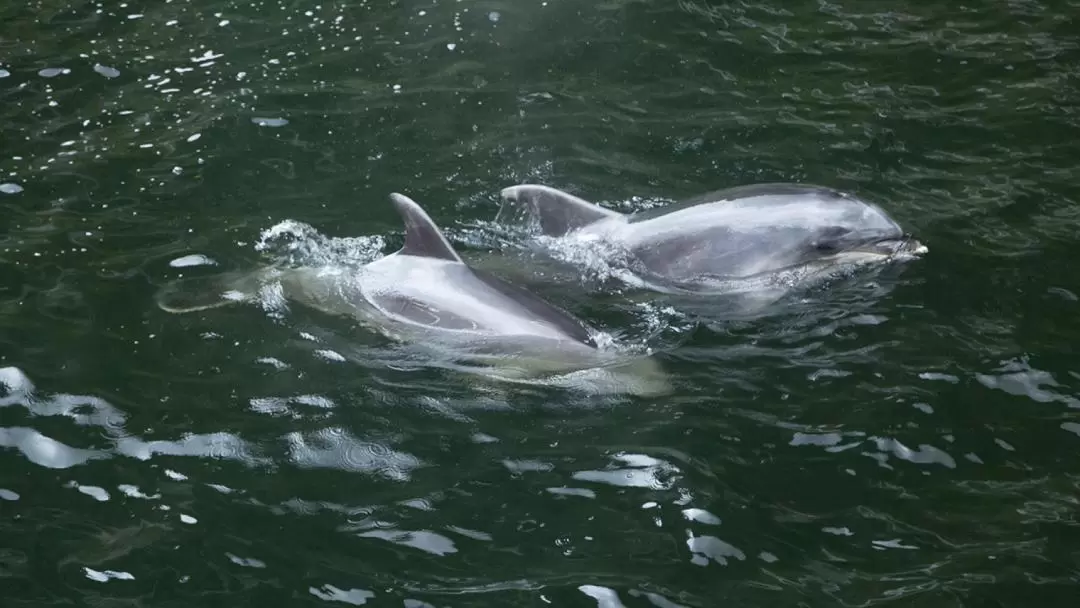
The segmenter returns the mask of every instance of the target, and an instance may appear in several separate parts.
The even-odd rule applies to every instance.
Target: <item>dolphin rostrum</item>
[[[232,302],[254,300],[269,287],[286,300],[292,300],[324,312],[350,317],[390,338],[428,348],[440,348],[482,367],[482,373],[508,380],[528,381],[538,376],[583,375],[589,370],[614,370],[626,362],[627,353],[599,345],[602,334],[574,316],[526,290],[465,263],[422,207],[406,196],[394,192],[389,196],[405,225],[404,245],[397,251],[358,268],[333,264],[265,269],[215,281],[213,290],[172,289],[160,292],[157,303],[165,310],[178,313],[211,308]],[[667,389],[655,361],[637,356],[630,375],[599,371],[612,390],[643,393]],[[639,372],[649,377],[630,377]]]
[[[803,284],[859,266],[920,257],[928,248],[906,232],[879,207],[842,192],[814,185],[778,183],[741,186],[702,195],[668,208],[625,214],[606,209],[560,190],[540,185],[525,184],[504,188],[495,224],[516,225],[544,236],[615,245],[605,255],[623,260],[630,274],[621,278],[642,287],[666,293],[714,293],[751,290],[763,286]]]

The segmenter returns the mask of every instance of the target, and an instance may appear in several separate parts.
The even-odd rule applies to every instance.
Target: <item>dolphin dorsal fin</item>
[[[609,210],[557,189],[541,185],[523,184],[506,188],[501,191],[503,201],[495,221],[499,223],[537,222],[543,234],[549,236],[561,236],[604,219],[623,217],[623,214]]]
[[[405,244],[398,252],[398,254],[439,259],[462,263],[462,260],[438,227],[422,207],[410,198],[398,193],[391,193],[390,198],[405,223]]]

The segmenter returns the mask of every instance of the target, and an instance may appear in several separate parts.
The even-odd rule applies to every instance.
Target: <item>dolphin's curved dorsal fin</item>
[[[433,258],[462,263],[462,260],[438,227],[420,205],[411,199],[399,193],[391,193],[390,198],[405,223],[405,244],[397,253],[404,255]]]
[[[495,220],[498,223],[538,222],[541,231],[548,236],[560,236],[604,219],[622,217],[623,214],[606,209],[562,191],[543,185],[523,184],[506,188],[501,191],[503,201]]]

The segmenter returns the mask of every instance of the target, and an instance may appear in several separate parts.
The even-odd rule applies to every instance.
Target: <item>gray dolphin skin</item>
[[[778,183],[742,186],[709,193],[666,208],[627,215],[604,208],[567,193],[542,185],[524,184],[505,188],[495,223],[520,227],[545,236],[615,244],[639,286],[661,292],[701,294],[752,290],[764,286],[804,284],[858,267],[917,258],[927,252],[927,247],[908,234],[878,206],[833,189],[812,185]]]
[[[196,290],[181,285],[159,292],[158,303],[163,310],[179,313],[210,309],[233,302],[257,300],[260,293],[277,293],[282,297],[328,313],[350,317],[392,339],[444,350],[483,367],[482,373],[507,380],[528,380],[542,375],[579,374],[583,385],[595,380],[607,384],[607,390],[647,394],[666,390],[666,383],[652,358],[636,355],[625,375],[613,370],[625,363],[626,354],[598,347],[598,333],[577,318],[528,291],[466,264],[420,205],[404,195],[394,193],[389,197],[405,224],[405,241],[402,249],[358,268],[333,264],[314,267],[265,268],[214,280],[208,290],[204,281]]]

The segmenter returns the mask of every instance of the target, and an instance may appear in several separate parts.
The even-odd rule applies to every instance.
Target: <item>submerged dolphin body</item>
[[[425,211],[408,197],[394,193],[390,198],[405,223],[405,243],[400,250],[358,268],[334,264],[264,269],[216,280],[208,290],[205,284],[194,290],[182,286],[158,293],[158,305],[165,310],[178,313],[209,309],[238,301],[253,301],[268,292],[331,314],[350,317],[390,338],[450,355],[453,360],[469,362],[465,367],[506,380],[530,381],[541,376],[579,375],[584,383],[599,379],[613,390],[649,394],[667,389],[655,361],[636,355],[625,374],[619,372],[628,355],[598,346],[600,334],[575,317],[523,289],[466,264]]]
[[[881,208],[842,192],[818,186],[780,183],[735,187],[700,196],[673,207],[628,215],[612,211],[551,187],[526,184],[502,189],[502,203],[494,222],[505,225],[519,225],[548,237],[563,237],[580,242],[602,243],[609,246],[601,255],[619,259],[626,267],[621,279],[659,292],[689,294],[746,292],[766,288],[783,289],[836,275],[856,267],[912,258],[925,254],[928,248],[904,232]]]

